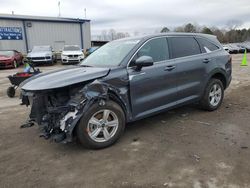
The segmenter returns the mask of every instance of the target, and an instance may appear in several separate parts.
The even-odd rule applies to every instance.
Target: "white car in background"
[[[84,55],[82,51],[78,45],[65,45],[63,49],[61,54],[61,58],[62,64],[65,64],[78,63],[84,59]]]

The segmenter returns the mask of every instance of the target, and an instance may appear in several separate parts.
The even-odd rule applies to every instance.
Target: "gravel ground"
[[[115,187],[185,187],[204,188],[221,187],[250,187],[250,112],[250,67],[240,67],[243,54],[233,55],[233,80],[228,90],[226,90],[224,102],[219,110],[212,112],[206,112],[198,109],[194,106],[186,106],[173,110],[127,125],[125,133],[118,143],[111,147],[99,151],[88,150],[75,143],[65,144],[57,144],[38,137],[38,130],[36,126],[26,129],[19,129],[20,125],[26,120],[29,109],[20,105],[18,97],[11,99],[6,96],[6,92],[9,82],[6,76],[14,73],[18,70],[0,70],[0,175],[0,187],[89,187],[106,187],[110,188]],[[39,68],[43,71],[60,68],[61,65]],[[247,58],[250,60],[250,53]]]

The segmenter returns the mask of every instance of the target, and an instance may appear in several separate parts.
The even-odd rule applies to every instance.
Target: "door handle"
[[[170,65],[165,67],[164,71],[170,71],[176,68],[176,66]]]
[[[203,60],[203,63],[209,63],[210,61],[210,59],[207,59],[207,58]]]

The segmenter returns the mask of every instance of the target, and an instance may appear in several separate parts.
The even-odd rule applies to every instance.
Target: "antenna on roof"
[[[58,6],[59,12],[58,17],[62,17],[61,16],[60,3],[60,1],[58,1]]]

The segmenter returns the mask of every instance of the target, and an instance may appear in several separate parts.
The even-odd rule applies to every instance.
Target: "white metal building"
[[[51,17],[29,16],[18,15],[0,14],[0,50],[13,49],[17,50],[23,53],[27,53],[35,45],[51,45],[54,51],[60,51],[65,44],[72,45],[79,45],[83,49],[91,48],[90,20],[83,19],[79,19],[56,17]]]

